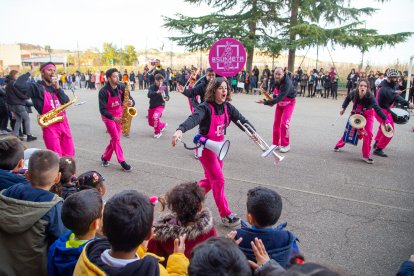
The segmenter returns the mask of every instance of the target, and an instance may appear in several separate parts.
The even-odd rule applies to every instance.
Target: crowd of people
[[[0,137],[0,208],[2,212],[0,227],[0,255],[4,261],[0,269],[0,274],[11,275],[187,275],[312,275],[316,270],[327,275],[341,275],[341,273],[321,265],[305,262],[295,234],[285,229],[286,223],[278,223],[282,212],[282,198],[276,191],[262,187],[251,188],[247,193],[245,220],[232,212],[226,198],[222,159],[207,148],[197,150],[196,155],[204,169],[204,178],[197,183],[182,183],[165,192],[165,196],[149,196],[137,191],[128,190],[115,194],[104,203],[103,198],[106,192],[105,177],[98,171],[89,171],[77,174],[74,143],[65,111],[60,112],[62,120],[41,128],[46,149],[26,149],[18,135],[18,129],[26,117],[21,107],[10,110],[16,118],[14,133]],[[240,84],[240,75],[248,78],[248,74],[242,71],[238,77],[228,78],[217,76],[212,69],[183,68],[180,72],[163,68],[158,60],[145,73],[149,98],[148,125],[154,129],[154,138],[159,138],[168,124],[160,120],[170,91],[175,90],[188,97],[191,115],[178,126],[172,138],[172,146],[176,145],[186,131],[198,126],[200,132],[194,139],[204,146],[208,141],[225,142],[226,129],[232,120],[242,131],[245,124],[255,127],[230,103],[232,87],[236,78],[236,91],[249,93],[250,84],[257,85],[260,92],[271,92],[273,98],[259,102],[264,105],[276,105],[272,144],[267,151],[290,151],[289,129],[297,94],[306,93],[298,90],[299,81],[307,74],[299,70],[293,74],[279,67],[272,71],[265,67],[261,81]],[[120,81],[129,81],[132,90],[141,87],[138,76],[126,70],[121,73],[114,67],[104,73],[86,74],[84,84],[80,73],[79,84],[99,89],[99,112],[111,139],[100,158],[102,167],[107,167],[114,152],[123,170],[128,172],[133,169],[124,159],[121,143],[124,106],[133,107],[135,103],[131,95],[126,94],[126,86]],[[350,81],[356,80],[355,87],[346,98],[341,109],[342,114],[349,104],[353,103],[352,113],[360,113],[370,121],[364,136],[363,157],[367,163],[373,163],[370,157],[374,111],[379,122],[387,127],[394,126],[388,107],[397,102],[413,108],[413,104],[405,101],[397,90],[400,73],[390,68],[380,85],[378,103],[371,91],[370,80],[350,74]],[[69,98],[60,86],[68,88],[61,76],[56,76],[56,67],[52,62],[41,65],[42,82],[30,82],[35,68],[16,79],[6,87],[6,100],[12,88],[26,100],[30,99],[37,112],[41,115],[69,102]],[[224,237],[217,237],[211,212],[204,204],[205,197],[211,190],[223,226],[236,229]],[[377,155],[385,157],[383,150],[392,139],[382,136],[379,128],[374,147]],[[313,70],[317,77],[331,83],[337,79],[336,69],[332,68],[327,74]],[[316,90],[311,89],[308,96],[336,97],[331,87],[322,93],[316,82]],[[410,275],[414,270],[413,257],[401,266],[400,275]],[[155,219],[154,212],[157,202],[167,211]],[[30,126],[26,125],[27,141],[35,139],[30,133]],[[336,152],[346,143],[337,143]],[[26,102],[22,101],[18,103],[25,108]]]

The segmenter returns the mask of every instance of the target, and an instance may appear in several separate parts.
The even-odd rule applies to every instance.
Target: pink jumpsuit
[[[115,151],[116,156],[119,163],[125,161],[122,148],[120,142],[121,133],[121,129],[122,124],[118,123],[113,120],[109,119],[102,115],[102,119],[104,123],[111,138],[109,143],[104,152],[102,156],[106,161],[110,161],[113,153]],[[123,112],[123,108],[121,104],[121,92],[116,96],[112,97],[110,91],[107,89],[108,99],[106,107],[109,113],[111,113],[113,117],[122,117]]]
[[[285,97],[284,99],[277,104],[275,111],[273,130],[273,145],[281,146],[284,147],[290,145],[290,130],[289,132],[291,118],[296,104],[296,99],[293,99]],[[277,95],[279,94],[279,90],[275,88],[274,90],[274,94]]]
[[[214,199],[219,211],[220,216],[223,217],[230,215],[232,213],[228,206],[224,188],[225,181],[222,169],[223,165],[223,161],[220,161],[215,153],[210,150],[205,148],[202,153],[199,159],[204,169],[205,178],[199,181],[199,185],[204,189],[206,194],[212,189]],[[224,132],[229,123],[228,117],[227,105],[224,105],[224,113],[221,115],[216,115],[213,106],[209,104],[211,111],[211,120],[209,132],[206,137],[214,141],[221,142],[225,140]]]
[[[149,109],[148,110],[148,122],[150,126],[154,128],[154,134],[156,135],[160,133],[162,129],[166,126],[166,123],[165,122],[161,122],[161,118],[164,110],[164,106],[157,106],[157,107]]]
[[[376,114],[375,113],[375,117],[380,124],[375,139],[377,147],[377,148],[381,149],[385,149],[392,139],[392,137],[386,137],[383,133],[381,129],[381,125],[383,122],[383,120]],[[393,118],[391,113],[387,110],[383,108],[382,109],[382,110],[385,114],[387,118],[387,119],[392,126],[394,130],[394,135],[395,133],[395,131]],[[393,106],[389,107],[392,108],[392,107]]]
[[[75,152],[74,145],[67,117],[65,110],[58,115],[64,117],[64,120],[62,122],[58,122],[51,125],[42,129],[43,133],[43,137],[45,144],[46,148],[55,152],[56,152],[59,157],[66,156],[74,158]],[[59,99],[54,97],[54,94],[48,92],[44,86],[43,87],[44,102],[43,105],[42,114],[44,114],[51,110],[61,106]]]

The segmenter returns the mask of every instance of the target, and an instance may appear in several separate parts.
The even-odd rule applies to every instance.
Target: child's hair
[[[138,247],[150,233],[153,221],[154,211],[153,205],[150,202],[149,198],[134,190],[127,190],[113,196],[112,198],[108,200],[104,208],[103,227],[103,231],[111,245],[112,250],[119,251],[128,252]]]
[[[38,150],[32,154],[29,160],[29,166],[28,171],[31,183],[42,187],[47,185],[52,184],[57,175],[59,171],[59,159],[56,153],[52,151],[48,150]]]
[[[92,189],[98,189],[104,185],[105,178],[98,172],[96,171],[88,171],[84,173],[83,173],[77,177],[77,187],[79,190]]]
[[[178,220],[184,225],[190,222],[193,222],[196,215],[199,212],[201,204],[203,203],[205,197],[204,192],[200,186],[195,181],[190,183],[184,183],[174,187],[174,188],[167,193],[166,197],[166,201],[168,208],[172,211],[177,214]]]
[[[75,235],[82,235],[87,233],[92,222],[97,219],[102,217],[102,213],[103,203],[101,196],[97,190],[92,189],[75,193],[68,197],[64,202],[62,208],[61,217],[62,221],[66,228],[70,229]]]
[[[155,76],[155,80],[160,81],[158,80],[163,80],[164,78],[164,76],[160,74],[156,74]]]
[[[24,159],[24,152],[25,148],[22,142],[17,137],[13,136],[7,136],[0,139],[0,169],[7,170],[11,170],[15,169],[18,164],[20,160]]]
[[[188,269],[188,275],[193,276],[205,275],[206,276],[212,275],[221,276],[251,275],[251,271],[247,261],[246,257],[236,244],[235,242],[227,238],[221,237],[212,237],[194,248],[191,254],[191,260]]]
[[[69,157],[61,157],[59,161],[59,171],[61,174],[60,183],[65,184],[67,184],[71,182],[73,177],[76,173],[76,164],[74,159]]]
[[[263,187],[256,187],[249,190],[247,194],[247,212],[253,216],[258,225],[256,226],[264,227],[276,224],[279,219],[281,215],[282,209],[282,199],[280,195],[276,192],[270,189]]]

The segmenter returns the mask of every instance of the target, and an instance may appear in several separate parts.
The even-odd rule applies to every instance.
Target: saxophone
[[[130,90],[130,86],[129,82],[125,82],[125,87],[123,103],[123,109],[122,120],[123,118],[122,127],[122,132],[124,136],[128,137],[130,132],[132,118],[136,116],[137,115],[137,111],[134,107],[130,107],[128,106]]]
[[[71,105],[77,101],[77,98],[74,93],[74,98],[67,103],[60,106],[47,112],[47,113],[40,115],[38,115],[37,120],[41,128],[44,128],[58,122],[62,122],[64,119],[64,115],[57,115],[66,109]]]

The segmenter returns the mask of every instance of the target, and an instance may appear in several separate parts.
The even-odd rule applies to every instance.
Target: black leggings
[[[0,108],[0,130],[6,130],[7,128],[8,121],[9,119],[8,112],[6,108]]]
[[[314,93],[313,92],[313,84],[308,84],[308,97],[312,97]]]

